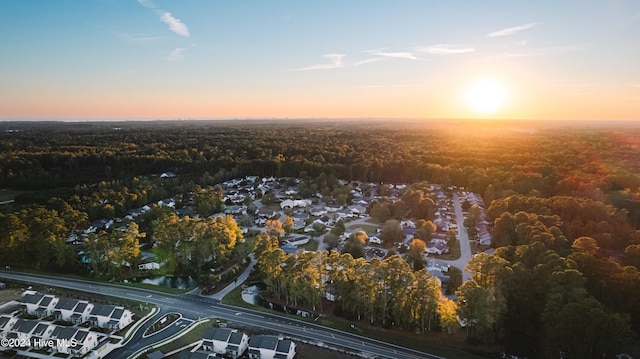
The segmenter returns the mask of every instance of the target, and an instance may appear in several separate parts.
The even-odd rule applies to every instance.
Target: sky
[[[257,118],[433,118],[443,119],[481,118],[563,120],[640,120],[640,1],[636,0],[500,0],[393,0],[329,0],[315,1],[293,0],[180,0],[0,0],[0,120],[50,119]]]

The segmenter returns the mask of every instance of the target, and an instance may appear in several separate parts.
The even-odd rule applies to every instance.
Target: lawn
[[[313,240],[308,241],[310,242],[304,245],[300,246],[298,247],[307,251],[317,251],[317,250],[319,246],[319,240],[322,240],[317,238]]]
[[[204,331],[208,328],[214,326],[215,320],[211,320],[199,323],[194,326],[189,332],[182,336],[152,351],[159,350],[165,354],[201,340],[202,340]]]

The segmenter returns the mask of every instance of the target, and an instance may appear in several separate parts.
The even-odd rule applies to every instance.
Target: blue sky
[[[0,119],[43,118],[129,118],[340,117],[471,118],[475,117],[565,119],[640,119],[640,1],[550,1],[268,1],[56,0],[0,0],[0,43],[4,46],[0,58]],[[476,114],[464,98],[466,89],[486,77],[506,88],[507,99],[494,114]]]

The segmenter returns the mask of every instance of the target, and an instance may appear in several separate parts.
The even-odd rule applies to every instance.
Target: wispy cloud
[[[175,33],[181,36],[189,38],[190,34],[187,25],[183,23],[180,19],[175,18],[170,12],[163,10],[157,7],[157,5],[150,0],[137,0],[139,4],[153,11],[159,18],[163,22],[168,25],[170,30]]]
[[[132,42],[149,42],[154,41],[160,39],[160,37],[147,35],[145,34],[136,34],[118,33],[117,36],[127,41]]]
[[[329,59],[331,63],[325,64],[318,64],[305,67],[294,70],[296,71],[323,70],[333,69],[340,68],[344,67],[343,59],[345,55],[341,54],[333,53],[335,54],[329,54],[323,55],[323,57]]]
[[[490,33],[486,36],[492,37],[496,37],[505,36],[511,35],[517,32],[533,28],[542,24],[543,23],[537,22],[532,22],[532,23],[506,28],[496,31]]]
[[[376,50],[370,50],[364,51],[367,53],[378,56],[384,57],[395,58],[404,59],[417,60],[418,58],[413,53],[409,52],[390,52],[385,49],[380,49]]]
[[[471,47],[468,47],[455,44],[437,44],[435,45],[418,47],[416,50],[422,52],[434,55],[449,55],[469,53],[475,51],[475,49]]]
[[[382,57],[376,57],[374,58],[370,58],[355,62],[351,65],[356,66],[367,64],[370,63],[380,62],[386,60]]]
[[[184,55],[185,49],[186,48],[176,48],[168,55],[167,60],[171,62],[176,62],[182,59]]]
[[[166,12],[160,16],[160,19],[169,26],[170,30],[177,34],[181,36],[188,37],[190,36],[189,31],[186,25],[180,20],[172,16],[170,12]]]

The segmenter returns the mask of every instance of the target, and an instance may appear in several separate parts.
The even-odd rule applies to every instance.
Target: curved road
[[[255,327],[282,333],[289,336],[349,348],[367,353],[376,358],[405,359],[444,359],[437,356],[350,333],[302,321],[267,313],[222,304],[217,300],[190,294],[180,295],[167,294],[150,290],[81,280],[67,279],[61,279],[51,276],[35,275],[0,271],[0,277],[29,283],[33,283],[101,294],[111,296],[125,298],[157,305],[161,311],[156,316],[169,312],[177,312],[183,315],[183,324],[201,318],[215,317],[247,326]],[[131,339],[125,347],[114,351],[108,355],[108,359],[125,359],[138,350],[150,344],[161,340],[182,329],[178,323],[148,338],[141,338],[142,329]]]

